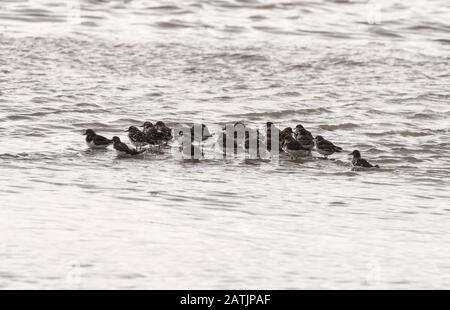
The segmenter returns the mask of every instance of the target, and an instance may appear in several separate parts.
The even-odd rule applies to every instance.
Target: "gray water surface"
[[[0,4],[0,288],[116,288],[187,289],[412,288],[448,288],[450,284],[450,141],[450,8],[447,1],[364,1],[201,1],[96,1],[6,0]],[[159,118],[170,124],[204,120],[216,133],[223,123],[242,120],[255,129],[270,120],[282,127],[300,124],[342,146],[345,151],[325,161],[317,157],[297,162],[284,158],[265,161],[215,158],[213,143],[206,143],[207,158],[199,162],[182,161],[172,150],[133,159],[118,158],[113,151],[88,152],[81,131],[91,127],[106,136],[119,135],[128,143],[123,129]],[[347,153],[356,148],[382,169],[366,171],[352,171]]]

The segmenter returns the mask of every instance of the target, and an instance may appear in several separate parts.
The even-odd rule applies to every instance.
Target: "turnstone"
[[[157,130],[163,134],[164,140],[165,142],[170,141],[173,137],[171,128],[165,125],[165,123],[161,121],[157,121],[155,125]]]
[[[143,131],[144,137],[147,143],[151,145],[157,145],[161,144],[161,142],[165,140],[164,135],[163,133],[159,131],[154,124],[150,122],[146,122],[140,127],[144,127]]]
[[[142,150],[132,149],[128,147],[129,146],[122,142],[121,142],[120,138],[116,136],[112,138],[114,150],[115,149],[117,151],[118,155],[124,156],[125,155],[129,155],[133,156],[141,154],[142,154],[147,150]]]
[[[348,155],[353,155],[352,164],[354,167],[373,168],[379,168],[379,166],[370,164],[368,161],[362,158],[360,153],[358,150],[354,150],[353,152]]]
[[[303,147],[301,143],[298,141],[294,139],[295,138],[289,135],[286,135],[283,142],[283,150],[293,158],[310,156],[309,155],[311,154],[311,150],[308,148]]]
[[[301,125],[300,124],[296,126],[294,133],[295,140],[296,139],[302,146],[303,147],[312,150],[314,147],[314,138],[312,134]]]
[[[128,132],[128,137],[130,141],[138,150],[143,146],[148,144],[145,137],[143,132],[141,132],[138,128],[134,126],[130,126],[128,130],[127,130],[124,132]]]
[[[280,138],[281,144],[285,139],[286,137],[291,136],[292,138],[293,132],[293,131],[291,127],[288,127],[284,129],[280,132]]]
[[[293,135],[293,131],[291,127],[287,127],[280,132],[279,137],[280,151],[283,151],[283,146],[284,142],[287,137],[292,137]]]
[[[156,129],[153,123],[149,121],[147,121],[143,123],[143,125],[139,126],[143,128],[142,132],[143,130],[144,135],[148,135],[149,134],[153,131],[156,130]]]
[[[336,146],[331,142],[323,138],[323,137],[319,135],[315,137],[316,148],[317,152],[318,152],[326,157],[336,152],[342,152],[343,148]]]
[[[88,129],[82,134],[87,136],[86,137],[86,142],[89,148],[94,149],[102,149],[106,148],[112,144],[113,144],[113,141],[102,136],[96,134],[94,130],[90,129]]]

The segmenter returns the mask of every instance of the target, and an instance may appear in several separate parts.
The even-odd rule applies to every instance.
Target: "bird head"
[[[317,141],[321,141],[325,139],[321,136],[319,135],[315,137],[316,142]]]
[[[296,127],[296,131],[300,131],[306,129],[300,124],[299,123]]]
[[[356,158],[360,158],[361,156],[360,151],[356,150],[354,150],[354,151],[348,154],[348,155],[352,155]]]
[[[134,126],[130,126],[127,130],[124,131],[127,132],[133,132],[138,131],[138,128]]]
[[[292,134],[293,132],[292,128],[290,127],[288,127],[284,129],[284,132],[288,134]]]
[[[154,127],[153,123],[152,123],[148,121],[147,121],[140,127],[147,128],[145,129]]]
[[[95,134],[94,130],[90,129],[88,129],[82,134],[85,135],[90,136],[94,136]]]
[[[157,127],[166,127],[165,123],[162,121],[157,121],[155,125]]]

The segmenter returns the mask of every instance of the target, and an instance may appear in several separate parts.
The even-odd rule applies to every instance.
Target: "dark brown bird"
[[[120,138],[116,136],[112,138],[114,150],[115,149],[117,151],[118,155],[125,156],[123,155],[128,155],[132,156],[139,155],[147,151],[145,150],[146,149],[142,150],[133,149],[129,147],[125,143],[121,142]]]
[[[361,153],[357,150],[354,150],[353,152],[348,155],[353,155],[352,164],[354,167],[373,168],[379,168],[379,166],[377,165],[373,165],[366,160],[361,157]]]
[[[323,138],[322,136],[318,135],[315,139],[317,152],[318,152],[326,157],[336,152],[342,152],[343,148],[336,146],[331,142]]]
[[[299,125],[301,124],[297,125],[294,132],[294,136],[297,141],[305,148],[312,150],[314,147],[314,138],[312,134],[301,125]]]
[[[150,122],[146,122],[140,127],[144,127],[143,131],[144,137],[147,143],[151,145],[158,145],[165,141],[165,134],[158,130],[154,124]]]
[[[310,156],[311,152],[311,150],[307,148],[303,147],[301,143],[293,138],[292,136],[288,135],[284,138],[283,145],[283,150],[293,158]]]
[[[283,149],[283,145],[286,138],[288,137],[292,137],[293,135],[293,131],[291,127],[287,127],[280,132],[279,137],[279,141],[280,147],[279,145],[280,151],[284,151]]]
[[[139,149],[143,146],[147,145],[148,144],[145,137],[143,132],[138,129],[138,128],[134,126],[130,126],[128,130],[124,131],[127,132],[128,132],[128,137],[131,143],[138,149]]]
[[[113,141],[102,136],[96,134],[94,130],[90,129],[88,129],[82,134],[86,136],[86,143],[90,149],[102,149],[106,148],[112,144],[113,144]]]
[[[155,125],[156,129],[163,134],[164,140],[166,142],[170,141],[173,138],[172,133],[172,129],[165,125],[165,123],[161,121],[157,121]]]

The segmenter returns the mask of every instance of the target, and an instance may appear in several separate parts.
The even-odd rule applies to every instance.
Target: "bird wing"
[[[157,142],[161,140],[161,133],[159,132],[154,128],[152,128],[144,133],[145,140],[149,143],[152,144],[157,144]]]
[[[299,137],[298,135],[297,141],[298,141],[303,145],[308,145],[313,143],[314,141],[313,137],[310,137],[306,135],[300,135]]]
[[[108,145],[112,144],[112,140],[110,140],[102,136],[98,135],[97,134],[94,138],[94,144],[99,145]]]
[[[128,136],[131,141],[136,142],[137,140],[137,134],[135,133],[129,133]]]
[[[333,144],[333,148],[335,152],[341,152],[344,150],[342,148],[337,146]]]
[[[135,135],[135,140],[133,141],[142,143],[146,142],[146,138],[144,134],[141,132],[137,132],[133,135]]]
[[[318,147],[323,150],[332,151],[334,151],[334,144],[329,141],[324,139],[318,143]]]
[[[286,146],[289,150],[304,150],[304,149],[301,144],[297,141],[295,140],[291,140],[293,141],[288,142]]]
[[[366,168],[371,168],[374,166],[371,164],[366,160],[362,158],[361,158],[357,160],[358,164],[358,165]]]
[[[116,143],[115,142],[114,147],[117,151],[122,152],[129,154],[133,153],[132,152],[132,151],[125,143],[121,142],[120,143]]]
[[[164,127],[162,131],[166,139],[170,140],[172,137],[172,130],[170,128],[166,127]]]

